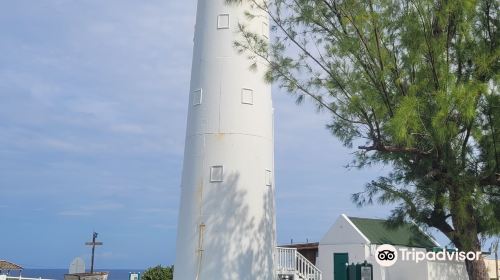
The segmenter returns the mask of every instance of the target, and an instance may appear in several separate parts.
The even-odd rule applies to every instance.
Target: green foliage
[[[319,109],[331,113],[331,122],[327,128],[348,147],[358,146],[352,165],[360,168],[374,164],[388,164],[393,168],[392,172],[367,184],[365,191],[353,195],[354,202],[361,206],[375,202],[396,205],[390,218],[395,222],[409,220],[440,230],[461,250],[480,250],[480,238],[500,234],[500,95],[498,89],[500,62],[500,2],[496,0],[414,0],[407,1],[379,0],[356,1],[351,0],[247,0],[270,16],[274,33],[271,44],[241,24],[242,39],[235,42],[235,47],[253,60],[262,59],[268,62],[269,68],[266,78],[297,98],[298,103],[309,98]],[[477,268],[467,267],[471,277]]]
[[[174,267],[172,266],[163,267],[160,265],[157,266],[148,268],[141,276],[141,280],[172,280],[173,278],[173,273]]]

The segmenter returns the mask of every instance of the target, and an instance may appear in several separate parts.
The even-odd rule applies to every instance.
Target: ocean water
[[[38,278],[60,280],[64,280],[64,274],[68,273],[68,269],[25,269],[21,272],[23,277],[34,278]],[[95,271],[105,271],[109,272],[108,280],[129,280],[129,272],[138,272],[143,273],[143,270],[131,269],[132,270],[122,269],[99,269]],[[19,274],[13,273],[10,275],[16,276]]]

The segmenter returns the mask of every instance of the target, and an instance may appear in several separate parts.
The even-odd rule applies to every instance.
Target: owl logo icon
[[[385,244],[378,247],[375,254],[375,258],[378,264],[379,264],[384,267],[389,267],[395,264],[397,260],[398,256],[397,254],[397,250],[394,246],[386,244]]]

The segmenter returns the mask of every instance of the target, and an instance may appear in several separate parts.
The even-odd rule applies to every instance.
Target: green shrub
[[[157,266],[148,268],[142,275],[141,280],[172,280],[173,278],[173,272],[174,268],[172,264],[172,266],[163,267],[160,265]]]

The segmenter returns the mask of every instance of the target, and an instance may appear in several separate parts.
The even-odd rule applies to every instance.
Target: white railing
[[[276,257],[277,275],[289,275],[291,274],[296,275],[300,278],[306,280],[322,280],[322,275],[321,271],[301,254],[297,252],[297,248],[291,248],[277,247]]]
[[[278,274],[291,274],[295,273],[297,267],[296,264],[297,254],[297,250],[294,248],[289,248],[277,247],[276,256],[276,265]]]
[[[20,276],[8,276],[4,279],[11,280],[54,280],[52,279],[36,278],[28,278]]]

